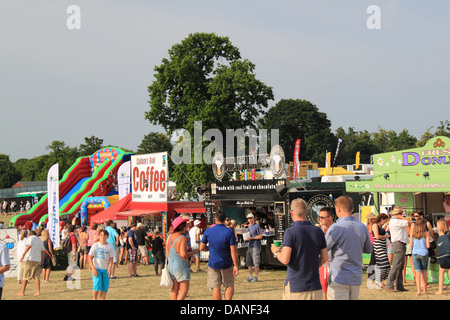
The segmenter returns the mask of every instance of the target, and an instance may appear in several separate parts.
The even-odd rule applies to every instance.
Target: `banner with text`
[[[48,204],[48,228],[50,235],[50,237],[54,247],[58,248],[60,245],[59,219],[59,168],[58,164],[54,164],[50,169],[47,176],[47,184],[48,196],[47,200]]]
[[[119,200],[123,198],[131,192],[131,177],[130,172],[131,164],[129,160],[121,165],[118,171],[118,188]]]
[[[142,155],[133,155],[131,158],[132,195],[133,202],[167,202],[169,172],[168,169],[168,157],[167,152],[160,152],[162,153],[157,153]]]

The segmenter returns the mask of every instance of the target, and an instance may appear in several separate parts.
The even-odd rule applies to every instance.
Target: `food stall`
[[[231,219],[236,221],[238,226],[235,230],[238,242],[237,245],[239,258],[241,266],[244,265],[248,242],[244,240],[244,235],[248,232],[248,228],[245,226],[247,214],[253,211],[258,218],[257,223],[263,224],[263,219],[267,219],[263,212],[263,207],[267,208],[270,216],[273,212],[274,220],[274,225],[269,225],[268,231],[263,230],[263,237],[261,243],[261,264],[281,265],[273,256],[270,250],[270,246],[274,239],[282,239],[286,223],[284,218],[286,213],[286,196],[279,194],[276,190],[277,187],[284,186],[285,179],[271,179],[269,180],[229,181],[211,183],[211,194],[208,199],[204,201],[206,212],[207,224],[210,225],[214,224],[213,214],[219,210],[221,210]]]
[[[260,217],[259,221],[260,225],[265,225],[264,219],[266,219],[264,212],[266,207],[270,217],[273,213],[273,225],[270,225],[269,230],[263,230],[263,236],[261,244],[261,264],[278,266],[282,265],[272,254],[270,248],[274,240],[283,240],[284,232],[292,222],[289,205],[295,198],[303,198],[307,203],[309,213],[307,217],[313,224],[317,225],[320,208],[327,206],[334,208],[334,199],[346,193],[345,188],[345,182],[325,182],[306,180],[293,181],[286,179],[286,174],[284,166],[274,166],[271,162],[283,151],[279,149],[277,155],[270,155],[267,167],[261,165],[258,169],[248,164],[248,159],[246,158],[243,166],[239,167],[230,159],[221,159],[215,155],[212,166],[216,181],[208,185],[203,191],[205,197],[204,204],[206,208],[206,217],[208,226],[214,224],[213,213],[221,210],[231,219],[236,220],[239,227],[235,229],[238,240],[238,254],[241,266],[245,265],[245,259],[248,243],[243,236],[249,231],[245,226],[247,214],[253,211]],[[236,172],[255,171],[250,175],[244,174],[244,179],[227,181],[222,180],[227,170]],[[355,204],[359,203],[361,196],[357,194],[348,194],[355,199]],[[284,164],[284,156],[280,156],[282,160]]]
[[[346,191],[352,193],[369,192],[373,193],[375,202],[374,206],[375,214],[387,213],[392,205],[401,205],[408,218],[416,211],[423,211],[426,219],[435,227],[438,219],[443,218],[450,222],[450,212],[446,212],[444,204],[446,198],[450,193],[450,138],[439,136],[431,139],[422,147],[373,155],[374,168],[373,179],[367,180],[346,182]],[[432,258],[429,268],[429,282],[436,282],[438,266]],[[412,279],[411,271],[408,265],[407,272],[407,279]]]

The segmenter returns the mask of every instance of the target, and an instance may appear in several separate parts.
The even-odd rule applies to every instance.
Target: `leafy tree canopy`
[[[326,151],[330,151],[336,144],[336,139],[331,130],[331,122],[325,113],[319,111],[316,105],[306,100],[296,99],[281,99],[274,107],[270,108],[265,116],[260,121],[260,125],[266,129],[279,129],[279,141],[286,155],[286,161],[293,161],[295,143],[297,139],[301,139],[300,150],[300,160],[310,160],[314,162],[318,162],[323,165]]]
[[[150,110],[146,113],[146,117],[151,123],[161,125],[170,135],[180,129],[186,129],[193,138],[195,121],[202,121],[202,130],[219,129],[225,138],[225,129],[245,129],[249,127],[255,127],[256,120],[268,106],[268,101],[273,99],[273,90],[255,77],[255,65],[247,59],[242,59],[238,48],[232,45],[228,37],[222,37],[212,33],[196,33],[190,35],[178,44],[173,45],[169,52],[169,57],[163,59],[161,64],[155,67],[154,82],[148,87]],[[212,172],[209,164],[184,164],[179,164],[179,170],[174,170],[173,178],[177,183],[177,191],[182,194],[186,193],[195,196],[193,185],[198,186],[213,180]]]
[[[16,182],[20,180],[21,176],[21,174],[11,162],[8,155],[2,154],[0,154],[0,189],[5,188],[9,188],[13,186]]]

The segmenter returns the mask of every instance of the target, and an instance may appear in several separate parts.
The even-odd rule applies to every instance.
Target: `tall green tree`
[[[42,155],[29,159],[24,159],[24,158],[17,160],[14,164],[17,170],[21,173],[22,177],[21,180],[26,181],[40,181],[37,177],[42,169],[45,165],[46,160],[48,157],[48,155]]]
[[[39,172],[35,177],[35,180],[46,181],[47,177],[48,171],[54,164],[59,163],[59,179],[61,179],[63,175],[73,164],[79,156],[78,149],[79,148],[67,146],[64,141],[58,141],[56,140],[45,148],[50,151],[46,158],[43,166]]]
[[[194,153],[194,127],[196,121],[202,121],[202,131],[209,129],[218,129],[225,138],[226,129],[245,129],[251,127],[256,127],[256,120],[268,106],[268,101],[273,99],[272,89],[255,77],[255,65],[247,59],[242,59],[239,49],[232,44],[228,37],[219,36],[213,33],[196,33],[189,36],[169,49],[169,57],[163,59],[161,64],[155,67],[154,82],[148,87],[150,110],[146,113],[146,117],[151,123],[161,125],[170,135],[180,129],[185,129],[191,135],[191,153]],[[177,192],[183,194],[195,195],[194,185],[198,186],[214,180],[210,164],[204,163],[200,164],[179,163],[172,177],[177,184]],[[203,150],[205,143],[199,146]]]
[[[104,140],[94,136],[90,136],[92,137],[85,137],[84,139],[85,143],[80,145],[78,149],[79,149],[79,156],[89,156],[91,155],[103,147],[103,142]]]
[[[261,126],[266,129],[279,129],[279,141],[285,153],[286,161],[293,161],[295,143],[297,139],[301,139],[300,152],[300,160],[309,160],[316,162],[320,165],[324,165],[326,150],[330,151],[336,147],[337,140],[331,130],[331,122],[325,113],[319,111],[318,107],[309,101],[300,99],[282,99],[274,106],[269,109],[267,113],[260,121]]]
[[[432,126],[426,130],[419,140],[416,142],[417,147],[423,147],[427,142],[430,139],[437,136],[443,136],[450,137],[450,121],[446,120],[444,121],[440,121],[440,124],[436,129],[434,133],[430,131],[435,127],[433,126]]]
[[[0,154],[0,189],[5,188],[9,188],[11,187],[22,178],[20,173],[13,164],[10,160],[8,155],[2,154]]]
[[[156,153],[159,152],[171,152],[172,148],[173,147],[169,137],[161,133],[153,132],[146,134],[138,147],[136,154]]]
[[[357,152],[360,152],[360,163],[370,163],[370,158],[374,153],[378,153],[380,152],[378,148],[373,141],[373,134],[366,130],[362,131],[357,131],[352,127],[348,128],[347,132],[340,126],[336,131],[336,138],[342,139],[342,141],[335,165],[341,165],[354,164],[356,159]],[[332,157],[334,157],[335,153],[332,153]]]

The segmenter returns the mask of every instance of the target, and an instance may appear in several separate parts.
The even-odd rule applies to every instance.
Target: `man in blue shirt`
[[[328,261],[327,247],[323,231],[306,220],[307,210],[307,204],[303,199],[299,198],[292,201],[291,206],[291,214],[293,222],[290,227],[286,229],[284,236],[282,249],[272,244],[271,250],[274,255],[279,261],[287,266],[287,270],[286,279],[284,285],[283,300],[322,300],[322,288],[319,276],[319,267]]]
[[[234,293],[234,278],[239,274],[238,265],[238,258],[235,235],[232,229],[226,227],[224,223],[226,216],[221,210],[215,215],[215,226],[206,230],[201,240],[200,247],[200,251],[208,251],[209,246],[209,257],[207,278],[209,287],[213,289],[213,300],[221,300],[221,293],[220,289],[222,282],[225,287],[225,300],[231,300]]]
[[[113,265],[111,269],[110,278],[112,279],[116,279],[115,274],[115,270],[117,263],[118,265],[117,252],[117,247],[119,243],[119,236],[117,232],[114,227],[114,223],[115,224],[112,220],[108,220],[107,223],[107,227],[105,228],[106,229],[109,235],[106,241],[112,245],[113,245],[115,254],[113,257]]]
[[[325,236],[331,260],[330,272],[332,281],[328,287],[327,298],[330,300],[357,300],[359,297],[360,286],[362,282],[362,257],[364,252],[368,254],[372,252],[372,246],[369,234],[366,226],[352,217],[353,207],[353,200],[348,196],[342,196],[336,199],[335,204],[336,214],[338,218],[337,222],[330,226]]]

